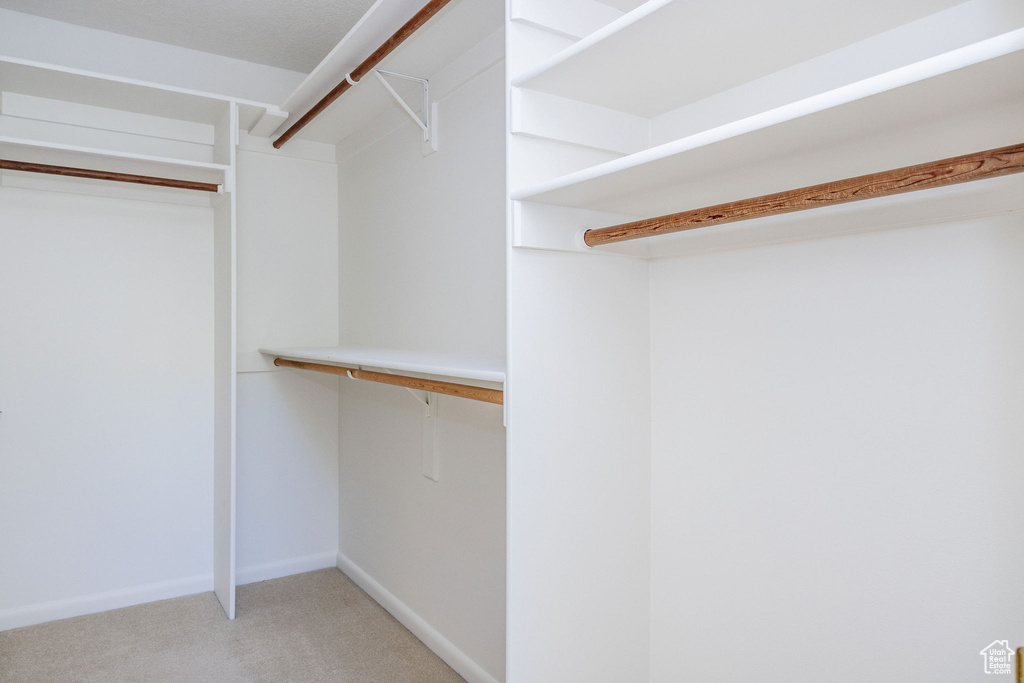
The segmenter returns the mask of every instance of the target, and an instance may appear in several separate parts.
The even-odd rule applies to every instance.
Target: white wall
[[[213,308],[213,214],[211,208],[0,187],[0,480],[0,629],[212,588]]]
[[[0,54],[25,59],[197,90],[276,104],[282,103],[304,78],[304,74],[142,39],[106,32],[0,8]]]
[[[332,376],[294,372],[241,373],[238,378],[237,535],[237,582],[243,584],[328,567],[335,567],[338,542],[338,380]]]
[[[997,638],[1019,644],[1024,635],[1023,551],[1013,540],[1022,533],[1022,505],[1017,483],[1024,474],[1024,396],[1020,389],[1024,376],[1024,308],[1018,295],[1024,284],[1024,222],[1020,214],[693,257],[653,263],[652,672],[652,681],[702,680],[819,681],[893,681],[986,680],[978,652]]]
[[[340,533],[341,567],[428,644],[439,635],[451,644],[433,648],[470,682],[504,679],[505,641],[505,437],[500,406],[436,395],[440,462],[439,482],[422,475],[423,426],[421,404],[403,389],[373,383],[348,381],[341,386]],[[426,632],[418,630],[405,617],[411,612],[429,625]],[[373,582],[362,581],[361,573]]]
[[[339,334],[338,247],[338,176],[332,145],[304,142],[303,149],[314,153],[304,156],[291,156],[293,149],[277,152],[261,141],[245,136],[245,145],[238,153],[238,359],[240,371],[282,371],[257,351],[262,346],[336,346]]]
[[[348,159],[340,160],[339,206],[341,214],[341,340],[343,345],[388,347],[424,351],[503,356],[505,343],[504,220],[504,145],[503,134],[504,98],[500,78],[502,66],[496,65],[439,103],[440,151],[424,158],[421,152],[421,133],[411,122]]]
[[[308,144],[302,149],[319,153],[307,158],[243,148],[238,152],[238,358],[237,563],[239,584],[336,565],[338,529],[338,378],[314,373],[277,369],[256,350],[262,346],[336,345],[338,336],[337,168],[333,160],[333,146]],[[248,139],[245,144],[255,148],[258,143]]]
[[[647,681],[649,656],[650,496],[650,362],[648,265],[643,261],[592,254],[567,254],[513,249],[509,257],[509,354],[508,573],[508,680],[535,683],[570,681]]]
[[[340,419],[340,565],[418,633],[470,681],[504,679],[505,523],[504,432],[500,407],[454,398],[439,398],[440,482],[422,475],[422,407],[403,389],[342,380]],[[339,164],[341,335],[342,344],[503,356],[505,332],[504,241],[503,70],[499,64],[480,75],[440,102],[440,152],[423,158],[419,131],[410,123]],[[425,629],[416,630],[413,616],[424,621]]]

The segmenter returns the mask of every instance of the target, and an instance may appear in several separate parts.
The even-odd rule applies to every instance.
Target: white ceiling
[[[0,0],[0,7],[82,26],[189,48],[257,63],[308,73],[325,57],[372,4],[374,0]]]

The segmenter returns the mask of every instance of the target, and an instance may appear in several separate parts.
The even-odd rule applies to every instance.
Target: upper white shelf
[[[255,135],[268,135],[286,115],[273,105],[0,55],[0,152],[9,160],[220,184],[231,191],[231,149],[236,140],[235,125]],[[93,185],[99,181],[75,181],[81,188]]]
[[[376,0],[359,20],[331,51],[297,87],[286,99],[283,106],[290,111],[291,117],[287,123],[292,123],[306,112],[341,81],[347,73],[354,69],[388,37],[394,33],[420,9],[423,4],[418,0]]]
[[[265,117],[278,122],[286,116],[276,105],[235,98],[61,66],[41,63],[8,56],[0,56],[0,91],[111,109],[196,123],[216,125],[223,119],[229,103],[234,102],[239,105],[239,124],[242,129],[251,130]]]
[[[859,0],[854,8],[847,0],[789,0],[783,13],[773,2],[687,2],[679,0],[650,0],[513,79],[512,85],[537,90],[578,101],[650,118],[834,50],[958,4],[964,0]],[[835,17],[827,32],[820,29],[821,16]]]
[[[709,129],[670,142],[512,192],[512,198],[642,217],[654,216],[1017,143],[1024,137],[1019,121],[1024,120],[1024,29],[1020,29]]]
[[[292,348],[262,348],[258,350],[265,356],[363,369],[383,369],[401,372],[408,372],[462,379],[501,383],[505,382],[505,366],[502,358],[435,353],[403,351],[388,349],[374,349],[343,347]]]

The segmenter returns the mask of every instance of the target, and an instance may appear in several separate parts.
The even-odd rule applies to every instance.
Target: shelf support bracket
[[[437,151],[438,147],[437,124],[437,103],[431,103],[429,92],[429,80],[383,70],[376,69],[372,72],[376,78],[407,115],[414,121],[421,130],[423,135],[423,152],[424,156]],[[421,83],[423,98],[422,109],[423,115],[422,119],[396,91],[386,79],[385,76]]]
[[[439,482],[440,454],[438,439],[438,397],[434,392],[414,390],[408,387],[404,387],[415,399],[423,405],[422,428],[422,472],[425,477],[434,481]],[[388,374],[392,374],[389,370],[383,370]]]
[[[438,440],[438,404],[437,395],[427,391],[427,399],[423,416],[423,444],[422,459],[423,475],[435,482],[439,481],[440,455]]]

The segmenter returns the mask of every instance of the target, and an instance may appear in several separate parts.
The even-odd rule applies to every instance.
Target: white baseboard
[[[213,573],[209,574],[130,588],[0,610],[0,631],[18,628],[53,621],[199,593],[213,590]],[[236,569],[236,584],[239,585],[337,566],[337,552],[332,551],[292,559]]]
[[[327,568],[337,567],[337,559],[336,550],[280,561],[245,567],[237,567],[236,572],[236,585],[242,585]]]
[[[0,610],[0,631],[23,627],[56,620],[96,613],[151,602],[205,592],[213,590],[213,573],[203,575],[83,596]]]
[[[470,683],[500,683],[422,618],[339,551],[337,557],[337,567],[383,607],[453,669]]]

